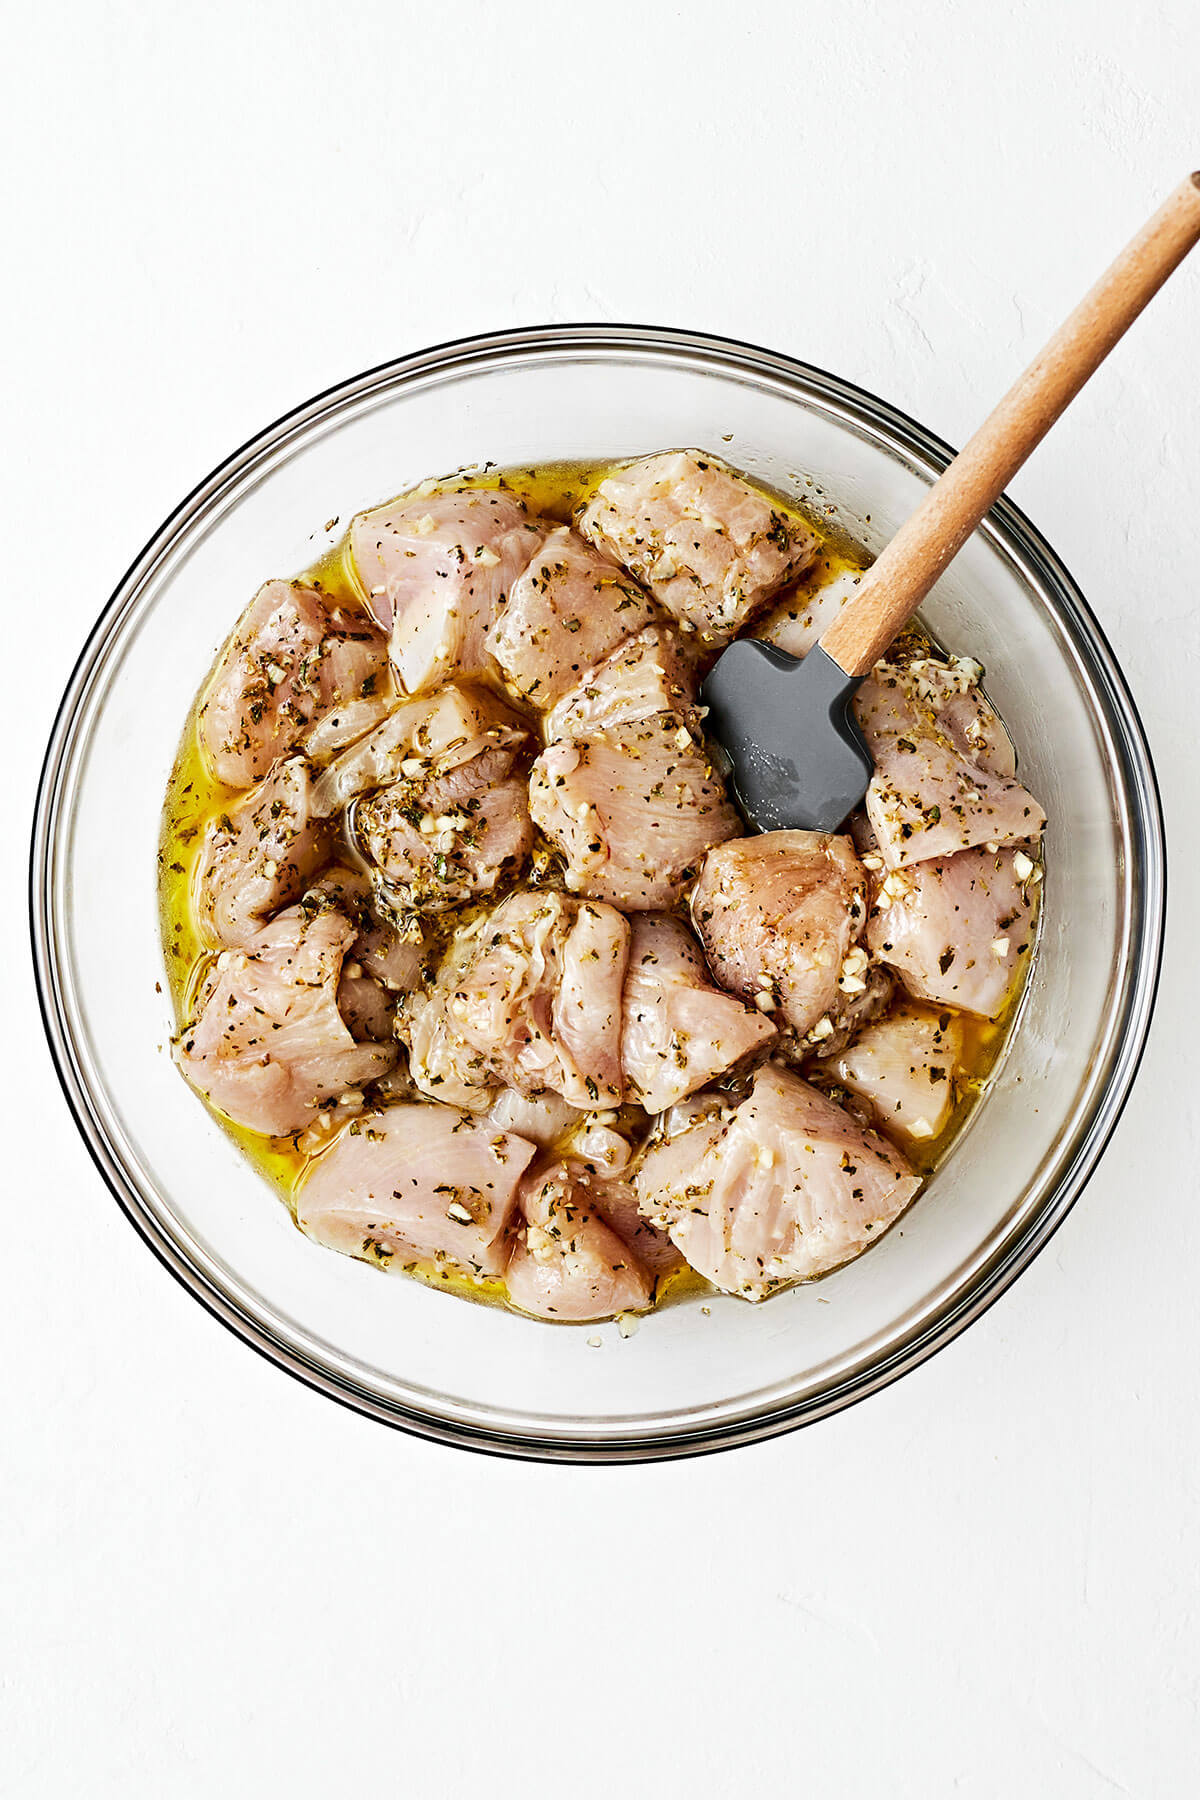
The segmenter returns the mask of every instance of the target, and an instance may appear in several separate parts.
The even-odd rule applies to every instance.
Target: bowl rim
[[[975,1282],[898,1340],[883,1357],[854,1371],[825,1391],[745,1417],[646,1436],[574,1437],[501,1432],[403,1405],[355,1387],[275,1336],[196,1269],[146,1208],[90,1103],[86,1079],[63,1014],[57,978],[50,880],[60,817],[60,788],[81,706],[124,612],[158,564],[220,491],[327,415],[418,375],[474,370],[535,355],[670,353],[714,369],[781,378],[831,403],[939,473],[955,454],[948,443],[870,391],[796,358],[729,336],[651,325],[580,322],[521,327],[451,339],[379,364],[317,392],[247,439],[194,486],[139,550],[98,614],[72,669],[55,715],[37,787],[29,852],[29,920],[39,1009],[56,1074],[71,1115],[106,1186],[160,1262],[227,1329],[293,1378],[363,1415],[426,1439],[516,1460],[600,1463],[644,1462],[704,1454],[764,1440],[836,1413],[889,1385],[947,1345],[994,1304],[1048,1243],[1085,1187],[1122,1113],[1144,1053],[1161,971],[1166,903],[1166,851],[1161,795],[1142,719],[1106,635],[1064,564],[1025,514],[1003,495],[984,522],[1018,563],[1034,566],[1064,612],[1104,704],[1140,879],[1129,884],[1128,968],[1107,1075],[1077,1127],[1060,1179],[1021,1230],[979,1271]]]

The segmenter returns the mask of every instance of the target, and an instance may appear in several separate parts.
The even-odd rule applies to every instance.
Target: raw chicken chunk
[[[509,494],[487,489],[413,495],[359,515],[351,525],[351,549],[355,567],[373,613],[390,635],[390,658],[402,688],[410,694],[438,685],[451,675],[467,680],[488,673],[492,666],[483,643],[498,605],[541,545],[543,530],[530,520],[524,505]]]
[[[848,954],[850,974],[844,971],[835,1003],[808,1033],[799,1034],[786,1025],[781,1029],[777,1057],[785,1063],[800,1065],[811,1059],[822,1061],[840,1053],[863,1028],[877,1020],[886,1010],[895,992],[896,978],[890,969],[878,962],[859,968],[866,951],[855,945]],[[846,992],[847,984],[854,991]]]
[[[691,1266],[726,1291],[757,1301],[781,1287],[820,1275],[854,1257],[884,1233],[921,1186],[902,1156],[883,1138],[858,1126],[844,1110],[799,1078],[770,1063],[758,1072],[748,1096],[735,1108],[703,1112],[690,1124],[649,1151],[635,1180],[642,1212],[666,1229]]]
[[[626,568],[709,649],[725,645],[784,584],[810,564],[818,549],[818,540],[804,524],[773,505],[743,479],[715,459],[692,450],[649,455],[603,481],[580,515],[580,531]]]
[[[705,851],[738,833],[742,825],[704,746],[676,714],[660,714],[640,724],[621,726],[589,740],[551,745],[535,762],[530,781],[530,810],[536,824],[562,851],[566,859],[565,882],[569,889],[633,910],[666,908],[678,900],[698,870]]]
[[[645,1137],[648,1121],[639,1107],[635,1112],[626,1115],[612,1109],[597,1110],[583,1115],[577,1128],[563,1148],[598,1176],[608,1179],[622,1175],[636,1156],[640,1140]]]
[[[954,1078],[962,1058],[964,1037],[962,1021],[949,1012],[935,1014],[905,1008],[868,1027],[830,1064],[833,1072],[844,1087],[868,1103],[883,1132],[917,1141],[937,1137],[948,1123],[955,1101]]]
[[[407,1008],[403,1025],[410,1042],[412,1075],[423,1092],[475,1108],[488,1105],[487,1090],[502,1085],[532,1095],[549,1089],[580,1109],[618,1105],[623,1097],[620,1063],[621,995],[628,951],[629,925],[615,909],[546,891],[511,894],[489,915],[457,935],[429,995]]]
[[[948,1003],[991,1019],[1002,1012],[1032,945],[1036,918],[1037,889],[1041,871],[1026,845],[999,849],[983,846],[888,873],[876,897],[866,933],[872,953],[895,968],[911,995],[935,1003]]]
[[[772,1042],[776,1029],[762,1014],[714,986],[696,940],[679,920],[668,916],[644,914],[633,918],[623,1000],[622,1067],[632,1095],[649,1113],[660,1113]]]
[[[545,710],[577,682],[583,672],[602,660],[619,643],[659,617],[655,604],[625,572],[566,527],[552,530],[530,563],[515,580],[484,641],[484,651],[492,657],[513,689],[533,706]]]
[[[264,584],[245,613],[219,659],[198,717],[199,740],[218,780],[233,788],[247,787],[264,776],[276,760],[296,746],[316,719],[325,724],[336,714],[350,713],[357,721],[371,711],[360,729],[367,730],[384,704],[390,686],[386,646],[369,621],[343,609],[329,609],[321,594],[300,582],[274,580]]]
[[[601,1184],[576,1162],[560,1161],[526,1176],[520,1188],[520,1208],[526,1224],[518,1231],[506,1277],[510,1302],[519,1309],[542,1318],[576,1322],[608,1318],[619,1312],[641,1310],[650,1304],[654,1278],[625,1241],[605,1221],[593,1197]]]
[[[396,997],[374,978],[364,972],[359,964],[352,962],[345,966],[337,991],[337,1008],[355,1041],[391,1043],[394,1037]]]
[[[547,1091],[532,1095],[525,1095],[514,1089],[503,1089],[493,1098],[485,1116],[499,1128],[525,1138],[543,1149],[550,1149],[572,1132],[586,1115],[553,1092]]]
[[[813,648],[854,593],[861,580],[863,570],[847,567],[816,586],[804,586],[783,595],[763,620],[756,625],[753,635],[772,643],[788,654],[802,659]]]
[[[866,810],[886,866],[892,869],[946,855],[984,843],[1006,844],[1037,836],[1045,820],[1043,809],[1012,773],[1011,747],[995,715],[975,692],[980,671],[975,663],[919,658],[910,662],[880,663],[859,690],[854,707],[877,768],[866,795]]]
[[[390,1042],[394,1035],[397,995],[411,991],[422,979],[426,950],[423,930],[417,915],[405,915],[399,924],[378,914],[371,884],[361,872],[336,864],[308,888],[298,903],[310,920],[326,907],[334,907],[355,924],[357,934],[347,954],[337,992],[338,1008],[353,1036],[360,1041]]]
[[[545,742],[591,738],[621,726],[639,724],[661,713],[679,714],[682,723],[695,730],[697,722],[695,662],[678,635],[672,628],[650,627],[622,643],[554,705],[544,719]]]
[[[506,774],[519,750],[529,742],[529,731],[510,708],[488,691],[464,684],[449,684],[435,694],[401,702],[375,730],[329,766],[314,784],[313,806],[318,816],[332,816],[359,795],[404,779],[420,784],[444,778],[486,752],[508,752],[506,762],[493,757],[492,767]]]
[[[848,836],[802,831],[776,831],[723,844],[707,855],[691,901],[693,919],[716,978],[725,989],[778,1014],[801,1038],[811,1033],[817,1042],[831,1034],[841,1007],[866,991],[868,955],[858,944],[866,918],[866,875]]]
[[[388,1072],[397,1057],[395,1044],[358,1044],[339,1013],[337,995],[346,952],[356,932],[352,922],[328,907],[309,918],[301,907],[291,907],[266,927],[244,949],[221,953],[199,993],[194,1019],[182,1031],[173,1054],[189,1082],[236,1123],[259,1132],[282,1136],[304,1129],[338,1097],[357,1105],[361,1086]]]
[[[354,837],[363,856],[378,869],[393,910],[433,911],[494,890],[502,875],[515,873],[533,846],[526,779],[509,774],[529,735],[508,707],[484,690],[452,684],[434,695],[403,702],[373,733],[327,769],[314,786],[314,803],[320,812],[331,812],[372,789],[379,790],[359,802],[350,815]]]
[[[426,952],[423,928],[416,915],[406,915],[400,924],[379,915],[370,881],[359,871],[335,864],[307,889],[299,903],[311,918],[325,906],[332,906],[354,922],[357,933],[348,955],[370,977],[391,993],[410,992],[421,980]]]
[[[629,1180],[607,1177],[603,1170],[590,1169],[598,1178],[589,1187],[589,1198],[597,1213],[631,1251],[636,1261],[656,1279],[683,1267],[684,1259],[668,1235],[640,1213],[636,1190]],[[586,1168],[590,1168],[573,1146],[570,1154]]]
[[[389,1106],[353,1121],[313,1165],[297,1191],[296,1217],[302,1229],[321,1244],[394,1270],[429,1260],[474,1274],[498,1276],[507,1264],[519,1182],[537,1146],[455,1109],[418,1103]]]
[[[444,782],[427,784],[401,782],[357,803],[354,815],[355,836],[366,858],[378,868],[390,899],[398,906],[433,913],[473,897],[492,893],[503,876],[515,874],[530,853],[533,837],[525,778],[496,781],[495,753],[488,753],[468,764]]]
[[[278,763],[266,779],[208,825],[195,875],[195,914],[206,941],[214,945],[244,946],[250,943],[269,915],[298,897],[329,851],[329,830],[312,815],[312,790],[308,764],[299,756]]]

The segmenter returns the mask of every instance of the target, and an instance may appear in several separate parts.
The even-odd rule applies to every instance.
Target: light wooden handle
[[[853,596],[821,638],[820,645],[848,676],[865,675],[883,654],[1033,449],[1200,237],[1200,171],[1186,178],[1096,284],[948,467],[862,579]]]

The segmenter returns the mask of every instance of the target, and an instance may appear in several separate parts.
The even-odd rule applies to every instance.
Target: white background
[[[553,319],[652,320],[743,336],[843,372],[960,442],[1110,255],[1199,157],[1200,11],[1188,0],[908,0],[908,4],[523,4],[27,3],[8,11],[3,58],[3,469],[9,776],[0,1238],[0,1793],[22,1797],[543,1794],[1085,1797],[1196,1793],[1200,1366],[1196,687],[1200,668],[1200,257],[1176,279],[1012,488],[1090,595],[1146,712],[1172,829],[1173,926],[1156,1026],[1140,1081],[1099,1173],[1051,1247],[989,1315],[929,1365],[849,1413],[768,1446],[683,1465],[579,1472],[491,1462],[407,1440],[307,1392],[227,1336],[158,1266],[119,1214],[77,1142],[41,1040],[26,952],[22,861],[37,764],[70,660],[125,564],[184,492],[232,447],[303,397],[363,367],[457,333]]]

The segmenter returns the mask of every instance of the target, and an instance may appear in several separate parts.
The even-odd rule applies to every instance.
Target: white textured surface
[[[838,1419],[751,1452],[641,1471],[564,1472],[470,1459],[383,1431],[292,1384],[221,1331],[150,1259],[93,1174],[54,1085],[23,960],[7,985],[0,1331],[0,1793],[22,1797],[518,1793],[1054,1796],[1191,1795],[1200,1740],[1198,1185],[1195,698],[1200,666],[1200,261],[1174,282],[1012,489],[1082,582],[1145,707],[1172,829],[1175,915],[1163,997],[1142,1077],[1099,1174],[1049,1250],[982,1322],[913,1377]],[[306,394],[402,350],[477,329],[549,319],[620,318],[692,325],[770,344],[858,379],[958,442],[1154,201],[1200,158],[1195,101],[1200,15],[1187,0],[873,4],[524,5],[47,3],[9,14],[3,80],[6,599],[10,650],[33,621],[37,679],[19,682],[6,935],[24,943],[20,872],[35,769],[70,656],[127,561],[166,512],[231,447]]]

